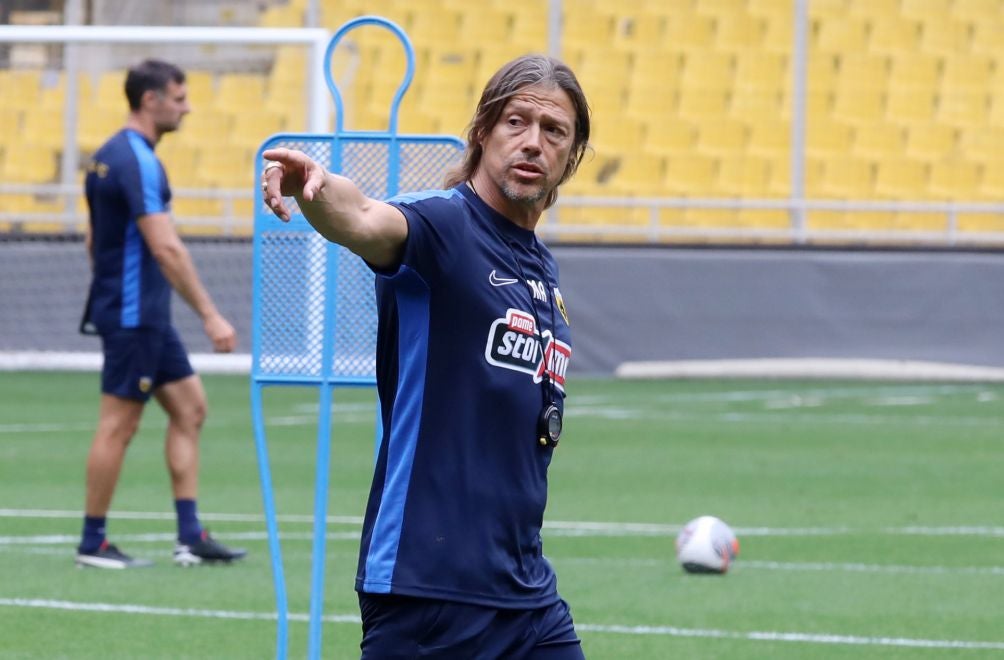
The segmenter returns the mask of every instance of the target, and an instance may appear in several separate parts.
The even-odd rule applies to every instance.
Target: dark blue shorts
[[[194,374],[186,350],[174,328],[169,327],[162,329],[139,328],[135,329],[121,329],[102,335],[104,360],[101,387],[103,393],[134,400],[147,401],[155,389],[161,385],[179,380]]]
[[[508,610],[448,601],[390,595],[379,595],[359,593],[363,633],[361,647],[363,660],[381,660],[423,658],[486,660],[502,658],[516,660],[580,660],[584,658],[567,603],[561,600],[551,606],[528,610]]]

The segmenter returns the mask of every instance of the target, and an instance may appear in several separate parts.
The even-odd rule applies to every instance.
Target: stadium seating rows
[[[578,0],[566,3],[561,54],[574,67],[594,107],[593,149],[565,195],[632,197],[783,198],[790,193],[793,16],[789,0]],[[1004,192],[1004,0],[815,0],[810,4],[805,189],[808,197],[844,200],[909,200],[1000,201]],[[382,14],[404,26],[417,50],[416,77],[399,113],[401,131],[462,134],[486,77],[511,56],[547,48],[548,1],[470,3],[463,0],[323,0],[320,22],[332,30],[359,14]],[[251,185],[254,149],[271,132],[304,129],[303,93],[307,68],[303,50],[280,47],[267,74],[189,71],[189,88],[195,110],[181,131],[166,138],[160,150],[176,188],[246,188]],[[8,182],[43,182],[55,179],[63,140],[64,79],[51,80],[29,71],[0,71],[0,176]],[[397,42],[385,32],[363,28],[354,36],[358,55],[350,94],[346,95],[346,125],[355,128],[384,128],[391,97],[403,75],[404,59]],[[786,227],[787,215],[779,211],[634,210],[628,208],[565,209],[558,221],[578,225],[721,227],[776,229]],[[110,72],[95,80],[80,78],[78,141],[83,152],[93,151],[123,119],[122,72]],[[928,214],[810,213],[813,228],[935,231],[945,218]],[[301,26],[306,0],[273,4],[262,13],[262,26]],[[220,200],[197,200],[176,205],[178,216],[212,217],[224,212]],[[993,216],[976,216],[959,224],[961,229],[1004,231],[1004,222]]]

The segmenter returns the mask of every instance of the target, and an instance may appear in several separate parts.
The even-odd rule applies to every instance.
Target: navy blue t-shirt
[[[558,601],[555,574],[543,555],[540,535],[547,494],[547,470],[554,450],[538,444],[537,423],[546,398],[563,409],[565,375],[571,351],[569,328],[559,290],[557,263],[532,232],[518,227],[484,203],[465,184],[453,189],[401,196],[390,201],[406,215],[409,229],[401,265],[392,273],[378,273],[378,386],[384,431],[365,519],[356,584],[359,591],[445,599],[503,608],[536,608]],[[545,363],[554,384],[543,387]]]
[[[123,129],[117,133],[94,154],[85,181],[85,192],[90,212],[94,269],[90,295],[89,319],[102,334],[121,328],[164,328],[170,324],[171,288],[145,243],[136,221],[143,215],[168,212],[171,195],[165,171],[146,137],[131,129]]]

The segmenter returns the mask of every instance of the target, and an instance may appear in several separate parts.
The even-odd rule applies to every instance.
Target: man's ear
[[[142,95],[140,104],[141,108],[146,107],[155,103],[160,93],[156,90],[147,90]]]

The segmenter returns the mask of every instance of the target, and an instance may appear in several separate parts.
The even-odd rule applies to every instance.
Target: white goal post
[[[329,124],[330,105],[323,77],[315,74],[323,69],[325,49],[331,34],[325,29],[284,28],[107,26],[19,26],[3,25],[0,29],[0,44],[34,43],[57,44],[161,44],[182,45],[219,44],[242,45],[298,45],[308,48],[306,79],[307,83],[306,124],[310,132],[326,131]],[[72,187],[75,167],[79,154],[74,136],[77,124],[77,103],[66,103],[63,110],[63,128],[67,137],[62,155],[61,187]],[[72,75],[79,64],[74,57],[66,57],[66,98],[75,98],[78,92],[76,76]]]

